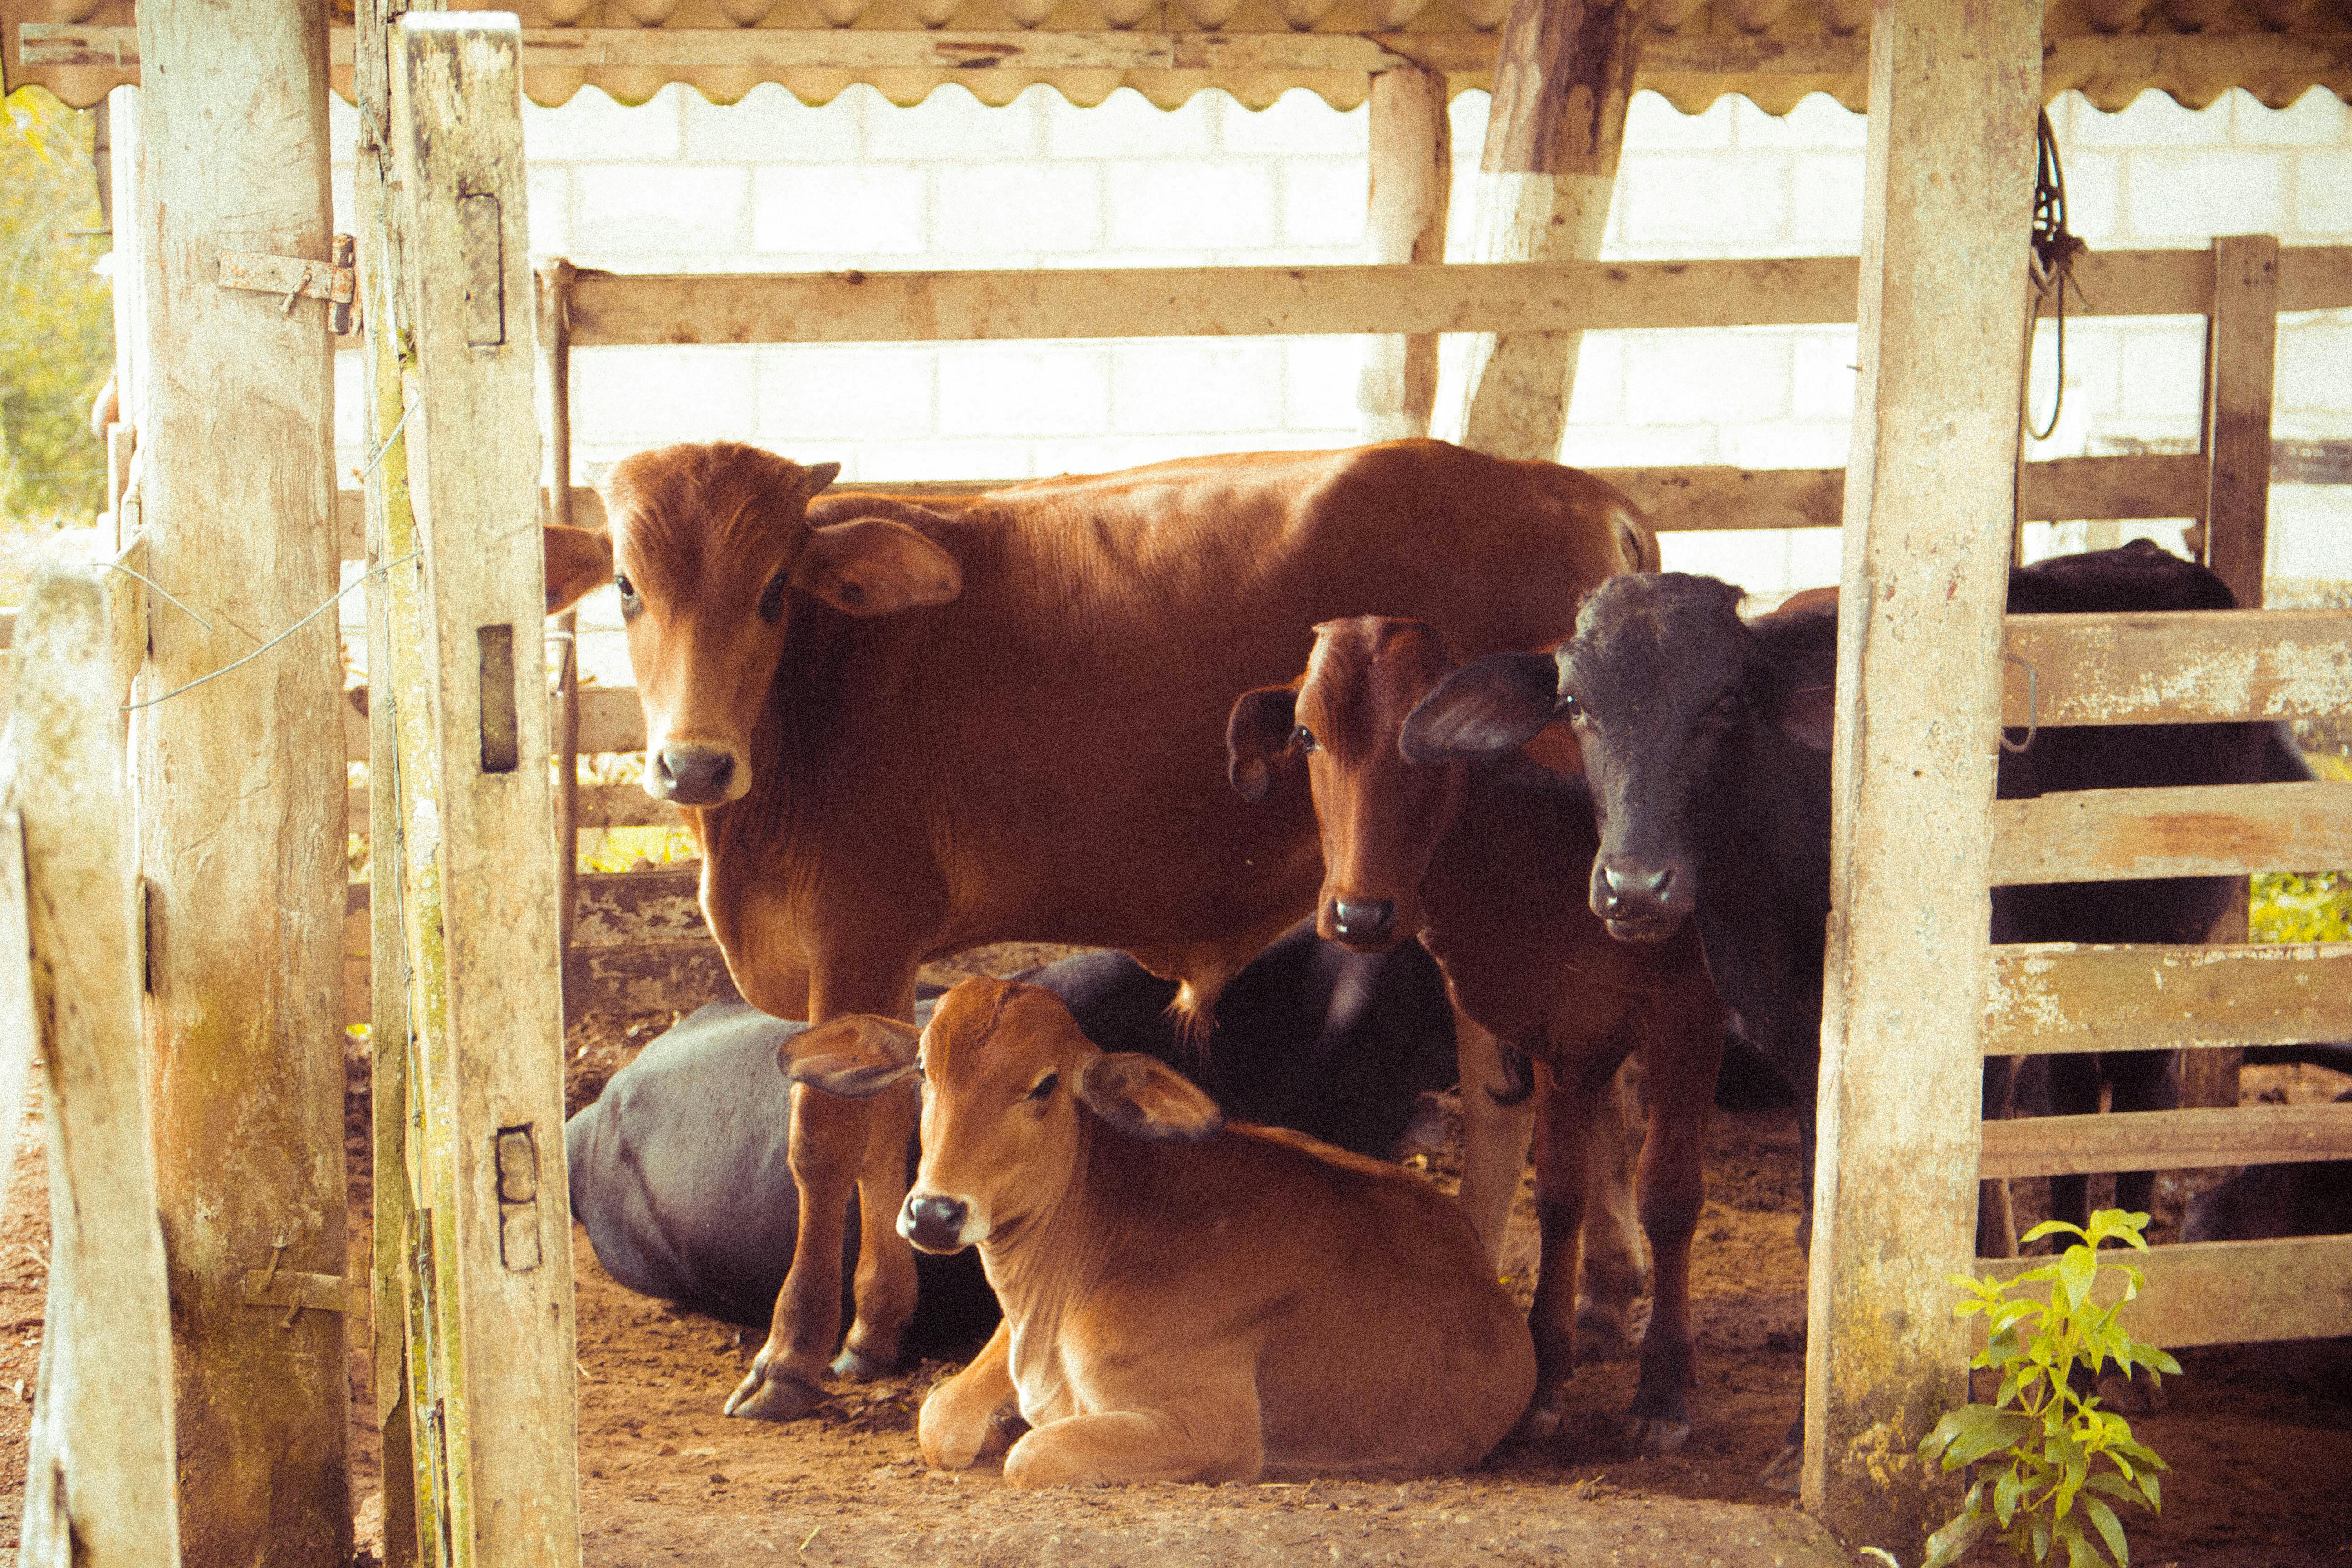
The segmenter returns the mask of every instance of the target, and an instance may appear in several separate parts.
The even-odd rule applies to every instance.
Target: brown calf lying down
[[[1578,1325],[1571,1309],[1593,1146],[1616,1147],[1619,1112],[1607,1097],[1613,1075],[1638,1046],[1646,1058],[1649,1122],[1638,1169],[1639,1211],[1655,1258],[1654,1306],[1644,1338],[1628,1436],[1645,1452],[1675,1452],[1688,1437],[1694,1374],[1687,1260],[1703,1195],[1701,1153],[1726,1022],[1696,937],[1687,930],[1657,945],[1617,942],[1587,906],[1581,879],[1599,842],[1580,784],[1514,755],[1493,763],[1409,762],[1399,746],[1407,714],[1456,667],[1444,637],[1425,622],[1368,616],[1321,624],[1305,673],[1294,685],[1253,690],[1236,700],[1228,732],[1233,783],[1246,797],[1271,799],[1279,773],[1305,773],[1319,825],[1325,868],[1318,931],[1357,951],[1385,951],[1417,936],[1442,966],[1457,1009],[1532,1064],[1538,1109],[1534,1154],[1542,1254],[1532,1323],[1540,1374],[1525,1435],[1549,1437],[1562,1420]]]
[[[1410,1173],[1283,1131],[1224,1123],[1204,1092],[1153,1058],[1097,1049],[1052,993],[1010,982],[974,978],[944,997],[926,1031],[870,1015],[843,1018],[799,1035],[782,1048],[791,1077],[844,1095],[872,1094],[911,1074],[922,1078],[922,1163],[898,1224],[915,1247],[941,1254],[977,1245],[1005,1318],[978,1358],[926,1398],[918,1430],[926,1462],[960,1470],[1001,1452],[1012,1485],[1213,1480],[1451,1470],[1476,1462],[1512,1427],[1534,1386],[1529,1335],[1458,1208]]]
[[[730,443],[667,447],[626,458],[604,480],[607,531],[550,529],[545,560],[551,611],[608,580],[619,588],[647,739],[646,787],[680,806],[703,852],[701,907],[744,999],[774,1016],[820,1023],[854,1013],[910,1017],[919,964],[977,943],[1021,939],[1120,948],[1182,987],[1182,1006],[1199,1016],[1247,962],[1309,908],[1319,873],[1306,804],[1250,808],[1225,788],[1221,742],[1233,693],[1295,671],[1315,621],[1366,611],[1413,616],[1438,625],[1466,658],[1567,637],[1578,598],[1612,573],[1654,563],[1654,546],[1624,499],[1591,475],[1415,440],[1344,452],[1231,455],[925,501],[824,492],[835,472]],[[902,1198],[914,1099],[905,1091],[857,1103],[797,1095],[788,1159],[801,1198],[795,1255],[765,1343],[728,1407],[733,1414],[783,1420],[813,1407],[826,1370],[871,1376],[896,1364],[915,1289],[912,1256],[887,1226]],[[1520,1163],[1479,1106],[1467,1129],[1464,1199],[1496,1245]],[[854,1323],[844,1343],[839,1321],[845,1215],[854,1184],[862,1201]]]

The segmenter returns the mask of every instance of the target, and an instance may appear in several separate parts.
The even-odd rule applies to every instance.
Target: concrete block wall
[[[1213,93],[1165,112],[1129,92],[1083,110],[1042,87],[995,110],[952,86],[906,110],[860,88],[814,108],[768,86],[725,108],[678,87],[625,109],[589,89],[558,110],[526,109],[533,247],[588,265],[644,271],[1318,263],[1361,258],[1368,111],[1339,112],[1301,91],[1258,113]],[[1012,477],[1108,468],[1197,452],[1344,445],[1354,440],[1357,339],[1099,341],[922,347],[592,350],[576,356],[573,425],[583,471],[662,440],[726,437],[755,441],[803,460],[841,460],[849,478]],[[2318,89],[2283,111],[2237,92],[2198,112],[2155,93],[2110,116],[2071,96],[2053,108],[2075,230],[2097,248],[2203,245],[2214,233],[2274,232],[2287,244],[2352,243],[2352,121],[2341,101]],[[1562,458],[1584,465],[1722,462],[1750,466],[1834,466],[1844,461],[1856,351],[1851,328],[1599,333],[1587,337]],[[1822,97],[1777,120],[1732,97],[1692,117],[1645,93],[1634,101],[1605,255],[1631,258],[1854,253],[1860,246],[1864,121]],[[2201,328],[2182,321],[2097,321],[2069,325],[2064,418],[2037,457],[2196,442]],[[2278,434],[2305,439],[2352,437],[2352,311],[2284,322],[2279,350]],[[1777,591],[1835,579],[1836,540],[1818,531],[1679,537],[1669,560]],[[2274,490],[2273,574],[2352,577],[2352,488],[2284,484]],[[1466,255],[1487,97],[1465,93],[1453,104],[1456,180],[1450,253]],[[348,467],[362,459],[356,359],[345,355],[341,433]],[[1459,428],[1461,343],[1448,342],[1437,433]],[[2055,342],[2045,327],[2034,370],[2037,409],[2049,406]],[[351,147],[351,118],[338,106],[337,147]],[[349,224],[349,167],[341,165],[337,197]]]

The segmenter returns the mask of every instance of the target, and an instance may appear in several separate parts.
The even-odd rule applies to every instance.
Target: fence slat
[[[1988,1055],[2299,1044],[2352,1038],[2352,943],[2183,946],[2009,944],[1993,948],[1984,1050]]]
[[[2021,727],[2032,717],[2043,726],[2207,721],[2322,716],[2352,710],[2352,610],[2249,611],[2011,616],[2005,622],[2005,651],[2034,670],[2011,666],[2003,700],[2003,723]]]
[[[2352,1104],[2262,1106],[2055,1116],[1986,1121],[1979,1173],[1989,1179],[2352,1159]]]
[[[92,566],[46,569],[36,580],[18,632],[25,662],[14,732],[20,755],[16,814],[21,819],[27,940],[44,1068],[51,1216],[51,1297],[26,1491],[26,1561],[102,1568],[176,1568],[179,1559],[176,1435],[167,1279],[142,1076],[140,946],[133,923],[121,704],[107,606],[115,574]],[[14,1142],[13,1119],[0,1133]]]
[[[2311,870],[2352,865],[2352,783],[2320,782],[2078,791],[1995,803],[1993,881],[1996,886],[2118,879],[2236,875],[2272,870]]]
[[[2146,1276],[2142,1295],[2123,1308],[2119,1320],[2135,1337],[2172,1349],[2215,1343],[2262,1342],[2339,1336],[2352,1318],[2352,1235],[2160,1246],[2143,1253],[2106,1253],[2102,1260],[2136,1264]],[[1978,1272],[2005,1279],[2048,1262],[2048,1258],[1978,1258]],[[2122,1276],[2106,1272],[2093,1290],[2092,1300],[2106,1306],[2121,1299]],[[1982,1319],[1979,1319],[1977,1348],[1982,1349]]]

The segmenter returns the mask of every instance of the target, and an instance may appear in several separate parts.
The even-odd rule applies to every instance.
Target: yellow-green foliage
[[[2109,1209],[2093,1215],[2088,1230],[2054,1219],[2032,1227],[2021,1241],[2064,1232],[2079,1238],[2057,1259],[2007,1280],[1952,1276],[1970,1296],[1954,1308],[1957,1317],[1985,1316],[1989,1346],[1970,1362],[1975,1368],[1998,1370],[2003,1377],[1994,1405],[1969,1404],[1946,1415],[1919,1447],[1923,1458],[1939,1458],[1945,1471],[1977,1467],[1962,1511],[1930,1537],[1923,1568],[1942,1568],[1958,1561],[1979,1536],[1996,1531],[2022,1561],[2046,1564],[2062,1547],[2068,1568],[2105,1568],[2092,1531],[2117,1565],[2128,1564],[2127,1544],[2113,1500],[2159,1510],[2161,1458],[2134,1439],[2127,1421],[2075,1391],[2070,1378],[2079,1364],[2098,1374],[2111,1363],[2128,1374],[2137,1370],[2154,1380],[2180,1369],[2168,1352],[2131,1339],[2116,1321],[2120,1307],[2137,1294],[2144,1278],[2136,1266],[2100,1264],[2099,1243],[2113,1238],[2142,1251],[2147,1215]],[[2121,1300],[2103,1309],[2089,1300],[2103,1267],[2126,1277]],[[2011,1294],[2036,1285],[2048,1288],[2040,1299]]]
[[[89,115],[67,109],[43,89],[26,87],[0,99],[0,533],[23,534],[88,525],[104,504],[105,457],[87,425],[90,405],[112,371],[110,289],[90,268],[110,247],[106,236],[68,232],[97,229],[101,222],[91,152],[93,131]],[[0,546],[0,556],[15,561],[0,582],[0,603],[20,598],[26,549]]]
[[[689,832],[679,825],[631,827],[616,827],[582,833],[578,864],[584,872],[626,871],[644,861],[657,866],[698,859],[698,851]]]

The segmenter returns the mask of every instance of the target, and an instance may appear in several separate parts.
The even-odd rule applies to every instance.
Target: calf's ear
[[[845,614],[866,618],[949,602],[959,596],[962,586],[960,565],[946,550],[908,524],[877,517],[866,517],[809,529],[793,573],[793,584]]]
[[[1223,1127],[1223,1114],[1214,1100],[1199,1087],[1158,1059],[1139,1053],[1118,1052],[1096,1055],[1079,1071],[1076,1090],[1078,1099],[1113,1128],[1130,1136],[1175,1141],[1199,1141],[1213,1135]]]
[[[868,1015],[850,1015],[801,1031],[778,1046],[779,1062],[789,1079],[848,1098],[867,1098],[914,1074],[919,1031],[901,1021]]]
[[[547,615],[554,615],[571,607],[595,588],[611,580],[614,570],[611,535],[602,531],[551,524],[542,528]]]
[[[1776,695],[1776,721],[1782,732],[1811,751],[1823,752],[1830,750],[1834,711],[1834,687],[1829,683],[1781,689]]]
[[[1407,718],[1400,734],[1400,748],[1407,760],[1422,763],[1485,756],[1516,749],[1549,724],[1557,710],[1558,662],[1548,653],[1501,653],[1476,659],[1450,674],[1421,700]]]
[[[1229,782],[1245,800],[1261,802],[1271,793],[1274,783],[1273,766],[1286,754],[1296,722],[1296,689],[1294,686],[1259,688],[1242,694],[1230,711],[1227,736]]]

